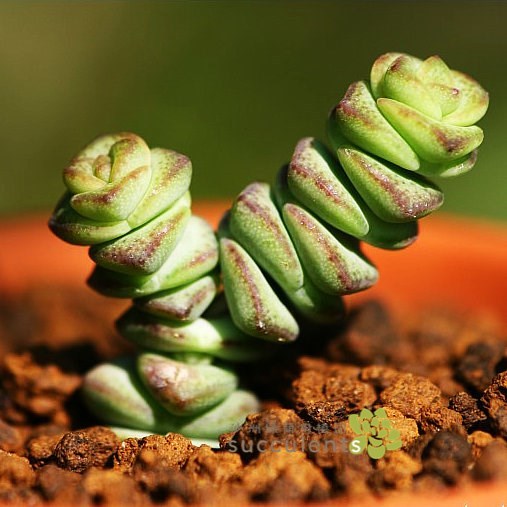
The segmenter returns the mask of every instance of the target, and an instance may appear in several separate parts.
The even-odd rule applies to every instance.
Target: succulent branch
[[[238,376],[219,360],[240,361],[257,359],[264,352],[253,339],[238,330],[226,314],[207,319],[201,317],[215,299],[218,283],[216,268],[218,260],[218,245],[212,228],[202,219],[191,214],[189,190],[192,168],[189,158],[173,151],[158,148],[150,149],[140,137],[128,132],[99,137],[83,149],[64,171],[64,181],[68,191],[58,205],[49,223],[52,232],[66,241],[80,245],[91,245],[89,255],[97,265],[89,280],[90,285],[99,292],[110,296],[135,298],[133,307],[116,322],[120,332],[144,349],[163,353],[141,352],[136,359],[122,358],[112,363],[100,365],[87,374],[83,390],[87,403],[97,416],[116,425],[156,432],[178,431],[192,437],[211,438],[234,428],[259,406],[254,395],[238,388]]]
[[[116,323],[121,334],[149,352],[98,366],[87,374],[83,390],[88,404],[99,418],[118,426],[158,432],[177,431],[191,437],[213,438],[236,427],[259,406],[255,396],[238,388],[238,377],[224,362],[260,360],[271,347],[268,341],[289,342],[297,338],[301,319],[328,325],[343,318],[342,296],[368,288],[377,281],[377,270],[360,251],[360,240],[388,250],[409,246],[417,237],[417,220],[440,207],[444,194],[427,177],[453,177],[472,169],[484,134],[475,124],[486,112],[489,96],[474,79],[451,69],[437,56],[424,61],[399,53],[388,53],[375,60],[369,80],[353,83],[329,117],[328,130],[331,149],[312,137],[300,140],[289,164],[281,169],[274,186],[258,182],[245,187],[221,221],[217,238],[207,222],[191,214],[189,188],[192,169],[188,158],[173,151],[159,148],[150,149],[140,137],[127,132],[99,137],[80,152],[63,173],[67,191],[50,220],[50,228],[59,238],[74,244],[90,246],[90,256],[97,265],[88,282],[96,291],[109,296],[134,299],[134,304]],[[220,310],[221,282],[228,308]]]
[[[410,245],[417,238],[417,220],[437,209],[443,202],[443,194],[426,176],[453,177],[470,170],[477,159],[477,148],[483,140],[483,131],[474,124],[487,112],[488,95],[476,81],[462,73],[449,69],[440,57],[434,56],[423,61],[402,53],[387,53],[376,60],[371,70],[370,80],[352,83],[343,98],[331,112],[328,123],[328,134],[332,150],[313,138],[302,139],[297,145],[290,163],[280,171],[274,188],[262,183],[252,183],[239,194],[220,228],[221,262],[225,292],[234,322],[247,334],[273,340],[292,341],[299,333],[298,314],[317,322],[329,322],[341,318],[341,296],[366,289],[377,281],[377,271],[359,251],[359,239],[380,248],[397,249]]]

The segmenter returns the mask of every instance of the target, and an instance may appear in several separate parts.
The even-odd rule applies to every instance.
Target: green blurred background
[[[424,57],[438,53],[451,66],[473,75],[491,93],[491,109],[481,124],[487,134],[476,169],[466,176],[441,183],[446,193],[445,211],[507,220],[504,125],[507,114],[506,68],[507,42],[507,2],[471,1],[467,2],[321,1],[97,1],[17,1],[0,2],[0,146],[1,150],[0,215],[51,209],[62,191],[61,170],[76,151],[99,133],[129,129],[141,135],[152,145],[170,147],[191,156],[194,165],[193,198],[231,197],[253,180],[272,181],[279,166],[290,158],[295,142],[303,136],[324,137],[327,111],[339,100],[349,83],[367,76],[372,62],[380,54],[393,49]]]

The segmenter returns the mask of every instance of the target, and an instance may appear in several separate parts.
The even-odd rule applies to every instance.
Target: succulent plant
[[[331,322],[341,318],[341,296],[368,288],[378,279],[376,270],[359,250],[359,240],[387,249],[398,249],[410,245],[417,238],[417,220],[438,208],[443,202],[443,194],[426,176],[452,177],[470,170],[477,159],[477,148],[483,140],[483,131],[474,124],[487,112],[488,95],[478,83],[461,72],[450,70],[440,57],[434,56],[423,61],[402,53],[387,53],[376,60],[371,70],[370,80],[352,83],[343,98],[331,112],[328,123],[328,135],[332,149],[312,137],[299,140],[289,165],[281,169],[274,188],[262,183],[252,183],[240,193],[220,227],[220,249],[224,288],[234,322],[245,333],[267,339],[291,341],[299,334],[298,314],[317,322]]]
[[[84,148],[64,171],[64,181],[68,191],[57,206],[49,224],[54,234],[71,243],[90,246],[89,255],[97,265],[88,282],[99,292],[110,296],[134,298],[134,304],[117,322],[120,332],[144,349],[136,358],[121,358],[111,363],[99,365],[86,375],[83,390],[88,405],[98,417],[119,426],[156,432],[178,431],[195,438],[213,438],[236,427],[248,414],[259,407],[255,396],[238,388],[238,376],[220,360],[241,361],[258,359],[265,349],[235,327],[229,317],[216,311],[216,316],[205,319],[201,317],[215,299],[218,283],[216,268],[218,260],[218,245],[212,228],[202,219],[191,214],[189,188],[193,166],[188,158],[173,151],[159,148],[149,149],[143,139],[129,132],[98,137]]]
[[[440,207],[444,195],[426,176],[452,177],[472,169],[483,137],[482,130],[474,124],[486,113],[489,95],[472,78],[448,68],[438,56],[423,61],[401,53],[388,53],[375,60],[369,81],[354,82],[329,117],[328,130],[332,150],[313,138],[301,139],[290,162],[280,170],[275,185],[256,182],[243,189],[221,221],[217,238],[207,222],[191,214],[189,188],[192,169],[188,158],[173,151],[159,148],[151,149],[136,134],[124,133],[100,136],[81,151],[63,172],[67,191],[50,220],[50,229],[63,240],[80,245],[90,245],[90,256],[97,265],[88,282],[96,291],[109,296],[134,299],[134,304],[116,323],[121,334],[142,348],[136,358],[124,358],[98,366],[87,374],[83,389],[87,403],[98,417],[116,426],[156,432],[177,431],[194,438],[213,438],[236,427],[259,406],[255,396],[238,388],[238,377],[224,362],[259,360],[271,351],[274,342],[291,342],[298,336],[301,319],[324,325],[338,321],[344,315],[342,296],[368,288],[377,281],[377,270],[359,250],[360,240],[382,248],[397,249],[410,245],[417,237],[417,220]],[[227,306],[223,305],[222,282]]]

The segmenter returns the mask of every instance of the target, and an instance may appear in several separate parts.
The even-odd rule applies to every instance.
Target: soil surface
[[[372,301],[352,310],[340,329],[307,332],[296,344],[284,347],[279,356],[261,366],[242,366],[240,372],[248,388],[255,390],[263,400],[264,411],[251,415],[237,432],[221,436],[219,451],[206,446],[197,447],[181,435],[172,434],[120,441],[110,430],[91,418],[81,403],[79,393],[83,373],[98,362],[133,349],[115,333],[112,323],[127,303],[100,298],[87,289],[37,287],[22,296],[0,298],[0,501],[29,503],[54,502],[76,505],[106,504],[137,505],[154,503],[175,506],[193,503],[217,504],[283,500],[312,501],[344,496],[390,495],[398,491],[426,492],[483,481],[507,481],[507,335],[489,318],[442,309],[430,309],[396,322],[379,302]],[[359,454],[351,453],[350,443],[359,437],[347,419],[365,408],[373,411],[383,408],[401,448],[386,451],[380,459],[370,458],[366,450]],[[370,426],[362,427],[372,446],[379,446]]]

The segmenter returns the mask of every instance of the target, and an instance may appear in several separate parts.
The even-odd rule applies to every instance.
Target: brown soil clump
[[[507,438],[507,371],[504,371],[495,377],[491,383],[484,392],[481,401],[487,414],[489,415],[493,429],[503,438]]]
[[[92,467],[104,467],[112,457],[119,445],[119,440],[116,436],[110,429],[102,427],[94,427],[83,430],[75,431],[67,433],[60,439],[54,449],[53,454],[56,464],[61,468],[75,472],[82,472]]]

